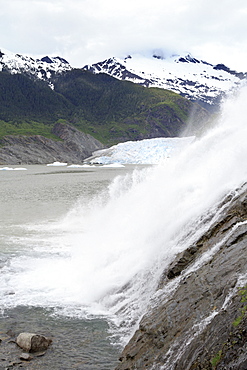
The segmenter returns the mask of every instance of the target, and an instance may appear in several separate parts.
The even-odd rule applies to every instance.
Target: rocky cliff
[[[82,163],[84,159],[90,156],[94,150],[103,149],[103,145],[97,140],[90,135],[84,133],[69,125],[58,123],[53,127],[53,132],[61,141],[56,141],[39,135],[27,136],[6,136],[0,140],[0,164],[9,164],[13,165],[20,164],[44,164],[56,161],[73,163]]]
[[[156,300],[150,303],[150,308],[141,320],[138,329],[123,351],[120,360],[117,370],[150,369],[176,370],[203,369],[226,369],[243,370],[247,368],[247,271],[246,267],[247,247],[247,185],[225,198],[207,221],[211,225],[200,239],[179,255],[164,272],[159,283]]]

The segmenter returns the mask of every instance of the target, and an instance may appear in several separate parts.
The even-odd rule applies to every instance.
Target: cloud
[[[243,59],[247,54],[247,25],[246,21],[247,7],[245,0],[172,0],[153,0],[149,3],[138,0],[127,0],[120,2],[108,0],[1,0],[0,19],[0,46],[15,52],[37,55],[49,54],[62,56],[68,59],[72,65],[80,67],[87,63],[92,63],[111,56],[121,56],[129,53],[148,51],[158,48],[165,51],[180,52],[187,51],[214,63],[225,62],[236,68],[244,67]]]

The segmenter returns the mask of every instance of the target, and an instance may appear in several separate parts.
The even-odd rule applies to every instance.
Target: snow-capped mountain
[[[172,55],[166,58],[156,53],[149,57],[138,55],[130,55],[123,59],[114,57],[92,65],[87,65],[83,68],[94,73],[106,73],[118,79],[131,81],[149,87],[157,87],[170,90],[180,94],[194,101],[198,101],[207,105],[213,105],[217,103],[224,93],[228,92],[238,86],[247,75],[246,73],[238,73],[230,69],[223,64],[213,65],[207,62],[194,58],[189,54],[185,56]]]
[[[86,65],[82,69],[87,70],[95,74],[101,73],[105,73],[120,80],[127,80],[148,87],[156,87],[171,90],[193,101],[197,101],[207,106],[213,106],[218,104],[222,96],[240,85],[247,77],[247,73],[237,72],[230,69],[223,64],[214,65],[204,61],[194,58],[190,54],[183,56],[174,55],[164,58],[162,54],[157,52],[150,56],[145,56],[138,54],[130,55],[122,59],[114,57],[91,65]],[[46,56],[40,59],[35,59],[31,57],[13,53],[1,48],[0,51],[0,71],[6,71],[12,74],[23,73],[30,77],[44,80],[53,88],[52,78],[57,74],[74,69],[66,60],[60,57],[52,57]]]
[[[46,56],[41,59],[35,59],[29,56],[19,55],[21,54],[15,54],[4,49],[0,49],[0,71],[6,71],[12,74],[20,73],[24,73],[30,76],[47,81],[49,82],[50,78],[56,73],[60,73],[71,70],[72,68],[68,62],[64,59],[59,57],[50,57]]]

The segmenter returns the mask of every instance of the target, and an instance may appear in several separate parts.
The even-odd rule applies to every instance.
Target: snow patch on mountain
[[[29,56],[25,56],[20,54],[15,54],[2,48],[0,50],[0,71],[6,71],[12,74],[23,73],[36,78],[47,81],[49,82],[50,78],[55,74],[60,73],[71,70],[72,68],[68,62],[64,59],[59,57],[49,57],[47,56],[41,59],[35,59]]]
[[[120,80],[125,80],[140,84],[149,87],[157,87],[167,89],[175,92],[195,101],[197,100],[211,105],[215,103],[217,98],[237,87],[241,84],[241,80],[247,77],[245,73],[239,73],[231,70],[223,64],[213,65],[204,61],[194,58],[190,54],[183,56],[174,55],[166,57],[155,52],[151,57],[145,56],[138,54],[130,55],[122,59],[113,57],[92,65],[85,66],[84,69],[96,73],[106,73]]]

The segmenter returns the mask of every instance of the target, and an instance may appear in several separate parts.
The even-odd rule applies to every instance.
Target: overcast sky
[[[81,67],[88,63],[96,62],[112,56],[125,56],[134,52],[143,53],[151,53],[156,49],[162,49],[164,54],[189,52],[194,56],[212,63],[223,63],[239,71],[247,71],[247,0],[93,0],[0,0],[0,46],[13,52],[39,57],[44,55],[61,56],[68,60],[72,66]]]

